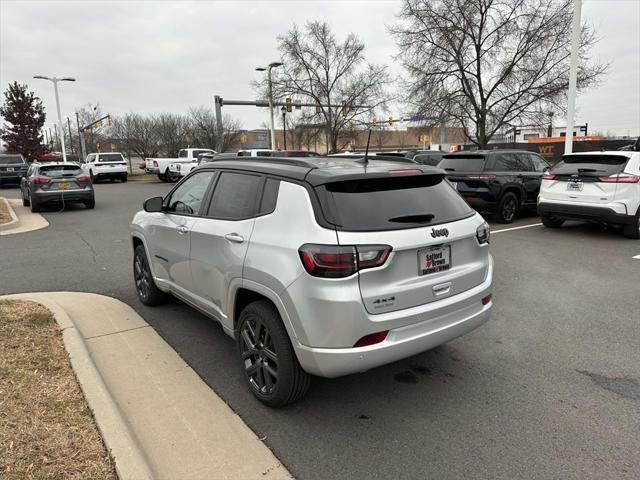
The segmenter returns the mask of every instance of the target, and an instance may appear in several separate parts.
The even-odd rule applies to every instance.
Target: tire
[[[564,220],[560,219],[556,217],[548,216],[541,216],[541,220],[544,226],[550,228],[559,228],[564,224]]]
[[[167,295],[157,288],[150,270],[144,246],[140,245],[134,249],[133,267],[134,281],[136,287],[136,291],[141,302],[146,305],[151,306],[161,305],[166,299]]]
[[[28,201],[29,201],[30,205],[30,209],[32,213],[36,213],[41,211],[41,206],[39,201],[37,201],[30,197]]]
[[[176,183],[180,178],[180,176],[179,175],[175,175],[170,172],[168,168],[165,172],[165,179],[166,177],[168,181],[172,183]]]
[[[167,182],[167,179],[164,174],[162,174],[158,173],[157,175],[159,180],[163,182]]]
[[[96,181],[92,170],[90,170],[90,175],[91,183],[95,183],[95,181]]]
[[[91,209],[95,208],[95,198],[83,202],[85,206],[87,209]]]
[[[269,301],[263,300],[251,303],[240,313],[237,344],[239,359],[243,369],[244,376],[249,388],[256,398],[267,406],[278,408],[301,399],[308,391],[310,384],[310,375],[303,370],[298,362],[286,330],[275,307]]]
[[[623,234],[626,238],[633,239],[640,239],[640,211],[636,215],[635,219],[633,223],[629,225],[625,225],[623,228]]]
[[[126,183],[128,181],[128,177],[129,176],[125,175],[120,178],[121,183]]]
[[[27,207],[30,206],[30,201],[26,196],[25,198],[24,193],[22,193],[22,202],[23,206]]]
[[[511,192],[506,192],[500,199],[495,215],[495,219],[500,223],[509,224],[515,219],[519,211],[519,202],[517,196]]]

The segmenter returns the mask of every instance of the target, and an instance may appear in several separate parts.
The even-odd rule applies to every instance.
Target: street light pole
[[[282,149],[286,150],[287,149],[286,130],[286,118],[287,108],[284,106],[281,107],[283,126],[283,140],[284,148]]]
[[[63,157],[63,163],[66,163],[67,161],[64,136],[64,127],[63,127],[58,88],[58,82],[63,81],[71,81],[75,82],[75,79],[70,77],[59,78],[55,77],[51,78],[45,76],[37,75],[32,78],[37,79],[42,79],[51,81],[53,83],[55,95],[57,112],[58,118],[58,128],[61,133],[60,138],[61,142],[61,146]]]
[[[268,96],[270,115],[271,146],[271,150],[276,150],[275,139],[275,129],[273,109],[273,100],[272,85],[271,70],[283,64],[280,62],[271,62],[266,68],[262,67],[257,67],[255,71],[267,71],[268,87]]]
[[[74,155],[74,150],[72,138],[72,133],[70,124],[70,120],[68,116],[66,116],[68,128],[69,138],[69,145],[71,150],[71,154]]]
[[[565,138],[565,147],[564,154],[572,153],[573,141],[573,134],[575,110],[575,101],[577,85],[577,72],[579,47],[582,0],[575,0],[572,27],[570,66],[570,71],[568,95],[567,124]]]

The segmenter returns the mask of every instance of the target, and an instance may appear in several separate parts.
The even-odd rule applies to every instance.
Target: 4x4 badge
[[[444,228],[440,229],[437,229],[433,228],[431,234],[432,237],[434,238],[442,236],[447,237],[448,237],[449,233],[448,229]]]

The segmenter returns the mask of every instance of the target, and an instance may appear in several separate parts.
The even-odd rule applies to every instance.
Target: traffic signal
[[[342,116],[345,117],[347,116],[348,110],[346,101],[343,101],[342,104]]]
[[[286,98],[286,108],[287,112],[292,112],[292,103],[291,98]]]
[[[394,120],[392,116],[390,116],[388,120],[389,125],[392,126],[394,122]]]
[[[373,128],[377,127],[377,120],[375,116],[374,116],[371,123]]]
[[[315,109],[316,113],[320,113],[321,111],[321,106],[319,102],[316,102]]]

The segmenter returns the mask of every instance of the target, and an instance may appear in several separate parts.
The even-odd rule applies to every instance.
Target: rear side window
[[[530,160],[533,165],[534,171],[539,172],[544,172],[549,166],[547,162],[541,157],[538,156],[534,154],[530,154],[529,157]]]
[[[342,230],[353,231],[365,231],[394,230],[438,224],[457,220],[473,215],[473,211],[444,178],[443,175],[420,175],[407,177],[366,179],[338,182],[321,186],[317,189],[326,219]]]
[[[22,164],[24,163],[23,158],[19,155],[2,155],[4,156],[0,156],[0,163],[7,164]]]
[[[101,162],[120,162],[124,161],[124,159],[121,154],[100,154],[99,157],[98,161]]]
[[[566,156],[551,169],[552,173],[557,175],[585,173],[587,174],[592,173],[601,176],[608,176],[623,172],[629,159],[627,156],[621,155],[573,155]]]
[[[256,151],[256,156],[260,157],[260,156],[264,157],[268,157],[272,156],[272,152],[268,151],[258,151],[257,153]]]
[[[251,156],[251,152],[243,151],[239,151],[237,154],[237,156]]]
[[[256,215],[258,209],[257,200],[263,178],[261,176],[227,172],[223,172],[217,184],[209,207],[207,216],[213,218],[231,220],[239,220],[249,218]]]
[[[259,212],[260,215],[271,213],[275,210],[279,189],[280,181],[272,178],[266,180]]]
[[[494,156],[493,161],[488,164],[486,170],[489,171],[503,172],[508,171],[527,171],[531,170],[522,155],[514,153],[502,153]]]
[[[471,172],[481,172],[484,168],[485,160],[484,156],[478,155],[458,155],[454,156],[445,156],[442,161],[437,166],[448,171]]]

